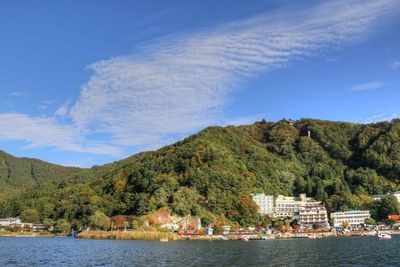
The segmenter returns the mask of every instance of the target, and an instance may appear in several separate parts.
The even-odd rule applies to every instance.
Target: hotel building
[[[299,223],[302,225],[307,226],[311,226],[315,224],[319,224],[324,228],[329,227],[327,210],[326,210],[325,206],[321,205],[315,205],[317,206],[305,207],[300,208],[299,213]]]
[[[300,194],[300,196],[298,197],[291,197],[280,195],[277,196],[275,200],[275,209],[274,214],[276,217],[283,218],[289,217],[292,218],[298,215],[301,208],[305,208],[315,206],[317,206],[322,204],[320,201],[316,201],[314,198],[308,197],[304,194]]]
[[[342,227],[343,223],[347,222],[351,228],[358,228],[365,223],[365,219],[370,218],[370,211],[368,210],[352,210],[350,211],[342,211],[331,213],[331,218],[333,222],[333,226],[336,227]]]
[[[319,207],[323,204],[319,201],[316,201],[314,198],[308,197],[304,194],[302,194],[298,197],[291,197],[279,195],[275,198],[271,195],[259,194],[254,194],[252,197],[254,202],[259,206],[259,212],[262,216],[267,215],[282,218],[287,218],[285,217],[293,218],[299,215],[299,211],[302,209],[305,209],[313,207]],[[321,214],[323,213],[321,210]]]
[[[253,197],[253,201],[258,205],[259,209],[259,213],[263,216],[267,215],[272,216],[274,215],[274,197],[269,195],[261,194],[254,194]]]

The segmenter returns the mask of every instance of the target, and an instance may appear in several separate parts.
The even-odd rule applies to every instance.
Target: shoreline
[[[270,235],[255,233],[216,235],[194,234],[180,234],[167,232],[147,231],[135,231],[131,232],[111,231],[86,231],[78,234],[76,238],[85,239],[121,240],[149,240],[168,241],[200,240],[206,241],[229,240],[262,240],[285,239],[305,239],[342,237],[361,236],[376,236],[376,234],[373,235],[367,231],[356,231],[347,233],[325,232],[313,232],[291,233],[269,234]],[[400,231],[396,231],[392,230],[391,235],[399,235]]]
[[[131,231],[127,232],[121,231],[86,231],[78,234],[76,238],[83,239],[115,240],[129,240],[158,241],[162,240],[175,241],[182,241],[189,240],[198,241],[237,240],[275,240],[284,239],[288,240],[293,239],[313,239],[341,237],[364,236],[376,236],[376,234],[372,235],[366,231],[357,231],[345,233],[325,232],[310,232],[267,234],[251,233],[235,234],[218,234],[214,235],[196,234],[181,234],[168,232],[150,231]],[[42,232],[38,233],[28,232],[21,232],[17,233],[11,232],[0,232],[0,237],[10,237],[17,238],[26,237],[30,238],[41,237],[45,238],[58,237],[68,237],[64,234],[57,234]],[[391,235],[400,235],[400,231],[391,230]]]
[[[0,238],[3,237],[29,237],[33,238],[38,237],[63,237],[67,235],[61,235],[49,233],[36,233],[30,232],[16,233],[10,232],[4,233],[0,232]]]

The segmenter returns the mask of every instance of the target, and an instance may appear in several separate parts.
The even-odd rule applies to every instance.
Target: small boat
[[[311,239],[315,239],[318,237],[315,235],[309,235],[308,238]]]
[[[248,242],[249,241],[249,237],[248,236],[244,236],[239,239],[242,241]]]
[[[268,240],[268,237],[264,235],[259,238],[262,240]]]
[[[383,233],[382,233],[378,234],[379,241],[380,240],[386,240],[391,239],[391,235]]]
[[[161,237],[160,242],[168,242],[169,241],[168,238],[162,238]]]

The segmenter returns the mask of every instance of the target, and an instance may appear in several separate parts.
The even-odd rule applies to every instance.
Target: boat
[[[242,241],[248,242],[249,241],[249,237],[248,236],[244,236],[239,239]]]
[[[160,242],[168,242],[169,241],[168,238],[162,238],[161,237]]]
[[[382,233],[378,234],[379,241],[380,240],[386,240],[391,239],[391,235],[389,234]]]
[[[315,239],[318,237],[315,235],[309,235],[308,238],[311,239]]]
[[[268,240],[268,237],[264,235],[260,237],[260,240]]]

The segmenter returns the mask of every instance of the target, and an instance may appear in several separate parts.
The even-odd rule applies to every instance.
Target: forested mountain
[[[59,181],[80,170],[77,168],[72,168],[51,164],[40,160],[27,158],[20,158],[14,157],[0,150],[0,194],[10,193],[10,191],[16,191],[25,189],[41,183],[52,181]]]
[[[247,126],[210,127],[197,134],[153,152],[141,153],[115,163],[78,172],[66,179],[38,185],[10,199],[3,199],[0,203],[0,216],[15,216],[27,210],[36,214],[38,220],[63,218],[77,225],[86,224],[89,216],[99,210],[110,216],[119,214],[142,215],[168,205],[175,213],[182,215],[192,214],[200,216],[205,224],[209,222],[231,222],[245,225],[253,223],[260,218],[255,212],[256,206],[251,200],[251,193],[262,192],[269,194],[295,195],[305,193],[325,202],[330,211],[353,208],[370,208],[373,203],[370,195],[387,193],[399,189],[400,181],[400,120],[370,124],[358,124],[307,119],[293,122],[284,120],[275,123],[263,121]]]

